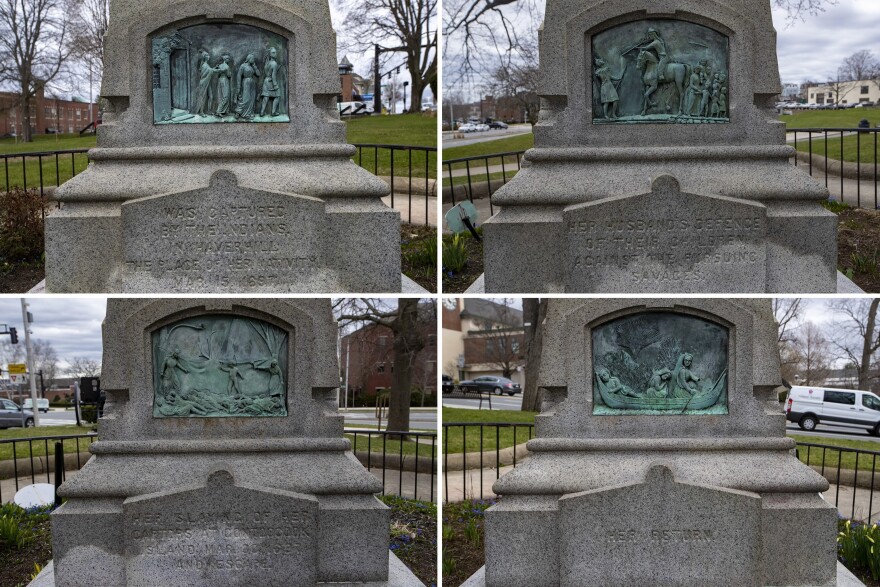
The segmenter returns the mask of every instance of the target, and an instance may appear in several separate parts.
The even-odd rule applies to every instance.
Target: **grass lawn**
[[[835,135],[830,135],[828,140],[813,138],[812,144],[806,135],[798,137],[798,141],[794,146],[801,152],[808,152],[812,149],[813,154],[832,159],[854,163],[860,160],[864,164],[874,165],[877,146],[880,139],[877,133],[860,133],[840,138],[830,138]],[[844,150],[841,157],[841,146]],[[813,165],[819,165],[815,160]]]
[[[872,127],[876,127],[880,122],[880,109],[874,108],[856,108],[841,110],[816,110],[798,111],[791,115],[780,115],[779,120],[785,122],[788,129],[811,128],[856,128],[862,119],[867,119]]]
[[[79,427],[73,425],[67,426],[58,426],[31,428],[26,429],[18,428],[0,430],[0,460],[8,460],[13,458],[13,443],[3,441],[13,439],[23,439],[37,437],[50,436],[83,435],[89,433],[94,427],[90,425]],[[36,442],[32,444],[25,442],[15,444],[15,457],[20,458],[27,458],[31,457],[30,445],[33,449],[33,456],[35,457],[55,454],[54,440]],[[77,450],[77,439],[68,439],[63,441],[65,454],[74,454]],[[79,450],[82,454],[84,461],[90,456],[87,450],[89,439],[79,439]]]
[[[534,135],[531,133],[526,133],[496,140],[477,143],[464,146],[443,148],[443,160],[448,160],[471,157],[490,155],[499,153],[523,151],[530,149],[534,146]],[[513,157],[508,159],[515,164],[517,159]],[[500,164],[500,159],[496,162],[490,161],[490,164]],[[452,168],[464,168],[463,164]]]
[[[349,143],[372,144],[387,144],[436,147],[437,119],[419,114],[406,115],[356,118],[347,122],[347,139]],[[37,135],[32,143],[16,143],[14,139],[0,139],[0,155],[9,155],[93,148],[96,144],[96,136],[62,135]],[[36,188],[40,186],[40,159],[36,157],[27,157],[23,166],[21,158],[8,160],[8,165],[0,160],[0,189],[15,185]],[[61,184],[85,169],[88,163],[87,157],[85,153],[73,155],[60,155],[56,166],[56,156],[43,157],[42,162],[43,185],[47,187]],[[394,175],[406,177],[411,158],[414,178],[436,178],[436,153],[431,153],[426,160],[425,152],[394,151]],[[363,149],[355,155],[354,160],[364,168],[380,176],[391,176],[391,150],[380,150],[377,157],[373,149]]]
[[[498,447],[502,449],[526,442],[532,433],[528,427],[487,427],[483,429],[482,444],[479,426],[450,426],[444,428],[443,450],[450,455],[466,452],[493,451]],[[466,423],[490,423],[533,424],[536,412],[493,410],[475,410],[455,408],[443,408],[443,424]]]
[[[880,452],[880,442],[872,440],[859,440],[817,437],[792,434],[788,435],[799,443],[807,443],[868,451]],[[826,469],[837,469],[839,459],[841,469],[855,469],[856,453],[841,452],[831,449],[824,451],[824,465]],[[821,467],[823,462],[823,449],[810,448],[808,464]],[[860,471],[870,471],[876,458],[871,455],[860,455],[858,464]],[[808,452],[806,447],[798,447],[800,461],[807,462]]]

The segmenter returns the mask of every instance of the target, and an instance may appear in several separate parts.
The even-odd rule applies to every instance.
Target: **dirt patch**
[[[437,575],[437,509],[434,504],[392,496],[385,496],[381,499],[391,507],[391,537],[390,548],[411,571],[428,587],[434,587],[438,584]]]
[[[9,266],[0,276],[0,293],[26,293],[44,279],[45,275],[45,270],[43,265],[25,264],[18,264],[13,266]]]
[[[469,234],[464,234],[459,237],[459,241],[466,250],[467,261],[464,267],[459,271],[455,271],[447,267],[445,261],[443,268],[443,293],[463,293],[484,273],[483,254],[483,241],[478,241]],[[443,239],[444,247],[444,258],[447,254],[447,248],[452,246],[453,235],[444,235]]]
[[[490,500],[473,500],[452,504],[446,504],[443,509],[443,587],[458,587],[485,564],[484,546],[484,511],[497,502]]]
[[[872,293],[880,292],[880,211],[847,208],[839,212],[838,251],[838,268],[865,291]]]
[[[27,545],[17,548],[0,538],[0,587],[15,587],[27,585],[37,572],[36,564],[44,566],[52,559],[50,523],[46,515],[39,516],[40,521],[30,523],[30,515],[22,522],[27,524],[34,537]]]

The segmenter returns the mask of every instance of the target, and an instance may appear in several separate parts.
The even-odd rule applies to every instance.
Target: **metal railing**
[[[504,467],[516,467],[526,456],[523,445],[534,436],[534,424],[514,423],[443,423],[443,478],[445,503],[450,503],[450,495],[464,499],[487,499],[484,482],[500,479]],[[880,451],[870,451],[809,443],[798,443],[796,452],[799,459],[825,478],[833,486],[824,497],[852,520],[875,521],[880,517],[880,476],[876,470]],[[450,439],[462,448],[450,451]]]
[[[381,468],[382,494],[391,494],[430,501],[434,501],[437,472],[437,457],[436,434],[427,432],[405,432],[362,430],[345,430],[344,434],[350,438],[353,452],[369,471],[376,471],[377,478]],[[90,458],[88,446],[98,438],[97,434],[91,434],[50,436],[0,440],[0,455],[11,445],[12,458],[0,460],[0,503],[11,500],[13,496],[21,487],[40,482],[53,483],[59,477],[53,473],[60,470],[60,482],[66,477],[66,470],[79,470]],[[398,441],[401,436],[406,437],[404,442]],[[5,495],[3,489],[4,481],[7,487]],[[10,485],[15,487],[10,496]]]
[[[793,139],[789,143],[799,151],[794,161],[796,166],[805,167],[811,176],[824,182],[831,194],[831,198],[860,208],[869,203],[873,209],[878,209],[878,196],[880,196],[880,185],[878,177],[878,135],[880,128],[804,128],[788,130]]]
[[[798,151],[794,164],[807,170],[810,175],[822,182],[829,190],[832,199],[858,207],[869,206],[880,210],[880,155],[878,151],[880,128],[801,128],[788,130],[788,143]],[[443,161],[443,201],[454,205],[465,199],[489,198],[521,169],[521,162],[525,151],[515,151]],[[490,212],[494,215],[494,208],[490,202]]]
[[[390,187],[391,207],[395,208],[395,199],[406,198],[408,203],[407,212],[402,214],[402,219],[413,224],[413,212],[418,202],[414,203],[413,198],[424,198],[424,224],[428,225],[430,202],[435,195],[433,182],[436,178],[437,147],[372,144],[356,144],[357,151],[353,159],[357,164],[378,176],[389,179]],[[42,197],[48,189],[62,184],[87,168],[88,162],[88,149],[63,150],[0,155],[0,184],[7,192],[14,188],[38,189]]]
[[[453,206],[466,199],[472,201],[477,198],[489,198],[518,172],[521,168],[522,157],[526,151],[513,151],[487,155],[447,160],[443,161],[444,177],[442,196],[444,202],[450,202]],[[494,216],[494,207],[490,199],[490,214]]]
[[[501,477],[501,468],[507,466],[516,467],[518,462],[517,451],[518,445],[526,442],[534,437],[534,424],[523,423],[443,423],[444,500],[448,504],[450,500],[450,477],[453,476],[453,483],[457,482],[456,476],[461,476],[462,494],[474,499],[478,497],[475,491],[467,489],[478,482],[480,499],[484,498],[484,483],[487,474],[491,480],[493,470],[495,480]],[[462,451],[450,454],[450,438],[461,439]],[[485,431],[494,429],[494,437],[490,434],[487,440]],[[472,446],[473,450],[469,450],[468,437],[469,430]],[[460,458],[460,462],[450,462],[450,456],[454,459]],[[502,444],[502,430],[506,435]],[[469,468],[468,463],[475,466]]]

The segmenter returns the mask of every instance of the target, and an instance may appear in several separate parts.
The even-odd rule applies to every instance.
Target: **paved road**
[[[41,426],[54,426],[75,424],[75,412],[52,408],[48,414],[40,414],[40,420]],[[436,410],[428,410],[412,409],[410,418],[411,424],[414,428],[437,430],[437,415]],[[364,410],[351,410],[345,414],[345,426],[354,427],[360,425],[370,425],[374,426],[378,424],[373,410],[363,411]]]
[[[786,429],[788,433],[816,437],[817,443],[821,443],[821,438],[837,438],[863,440],[873,441],[877,443],[877,450],[880,450],[880,438],[870,435],[865,428],[842,426],[835,426],[822,424],[813,432],[809,432],[802,430],[794,423],[788,423]]]
[[[469,145],[491,141],[532,132],[532,125],[524,124],[526,125],[513,125],[505,130],[493,130],[477,133],[468,133],[464,134],[464,138],[453,138],[454,133],[450,132],[443,132],[442,143],[443,148],[449,148]]]
[[[521,410],[522,402],[522,395],[518,394],[512,397],[504,395],[492,397],[492,410],[510,410],[517,411]],[[480,409],[480,402],[478,396],[464,398],[460,397],[444,397],[442,404],[444,407],[448,407],[468,409]],[[485,396],[482,403],[482,410],[489,410],[488,403]]]

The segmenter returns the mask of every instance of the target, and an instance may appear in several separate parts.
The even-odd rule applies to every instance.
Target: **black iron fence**
[[[525,453],[524,444],[534,436],[534,425],[529,423],[443,423],[443,449],[444,499],[447,503],[464,499],[484,499],[487,492],[484,484],[500,479],[502,467],[515,467]]]
[[[798,151],[795,164],[806,169],[810,175],[824,183],[831,193],[831,198],[857,207],[867,207],[878,209],[878,195],[880,195],[880,183],[878,183],[878,135],[880,128],[806,128],[789,130],[789,142]]]
[[[793,163],[797,166],[805,168],[815,179],[824,183],[829,190],[832,199],[857,207],[871,207],[880,210],[880,180],[878,175],[880,128],[805,128],[788,130],[788,143],[798,151]],[[443,203],[454,205],[465,199],[471,200],[490,197],[520,170],[524,151],[511,152],[447,160],[443,160]],[[494,215],[494,208],[490,203],[490,211]]]
[[[515,468],[528,455],[524,444],[534,436],[533,424],[515,423],[443,423],[443,471],[444,499],[446,503],[472,499],[483,499],[494,497],[490,485],[504,474],[503,469]],[[877,470],[879,452],[808,443],[798,443],[796,452],[799,459],[827,479],[832,486],[824,495],[826,500],[837,508],[841,514],[854,520],[875,521],[880,517],[880,477]]]
[[[344,434],[352,442],[352,451],[368,470],[381,477],[383,488],[382,494],[391,494],[428,501],[434,501],[437,472],[437,449],[435,433],[361,430],[345,430]],[[98,438],[96,434],[48,436],[0,440],[0,503],[10,500],[21,487],[41,482],[60,485],[68,471],[78,471],[90,458],[89,445]]]
[[[430,206],[435,206],[437,165],[437,147],[371,144],[356,144],[357,151],[353,159],[357,164],[387,181],[390,185],[391,208],[402,209],[402,219],[409,223],[428,224]],[[0,155],[0,186],[4,186],[6,191],[15,188],[25,188],[39,190],[42,197],[51,188],[62,184],[84,170],[88,164],[88,148],[66,150]],[[402,198],[407,202],[405,208],[400,206]]]

